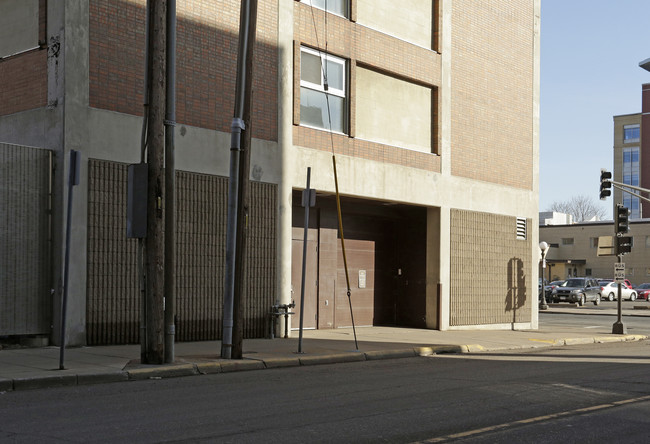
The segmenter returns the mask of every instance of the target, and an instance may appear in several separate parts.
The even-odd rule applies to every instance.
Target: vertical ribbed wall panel
[[[264,337],[268,331],[266,327],[271,309],[276,299],[281,299],[275,295],[276,269],[276,225],[277,189],[275,185],[257,182],[252,182],[251,187],[250,236],[246,267],[247,273],[246,280],[248,284],[246,288],[246,300],[244,306],[244,337]]]
[[[139,290],[137,272],[137,240],[126,238],[126,215],[127,165],[90,159],[88,165],[88,218],[87,313],[87,340],[89,344],[120,344],[137,342],[139,335]]]
[[[221,338],[225,264],[225,246],[228,179],[223,177],[178,171],[177,175],[176,224],[176,341],[216,340]],[[89,188],[88,338],[88,344],[134,343],[138,341],[139,303],[137,284],[136,241],[126,239],[125,223],[126,211],[126,165],[105,161],[89,160]],[[276,227],[277,185],[253,182],[251,186],[250,239],[247,260],[246,292],[244,310],[244,338],[262,337],[266,334],[265,323],[275,298],[276,274]]]
[[[51,152],[46,150],[0,143],[0,335],[50,334],[52,303],[50,277],[50,267],[49,198],[51,183]]]
[[[177,183],[177,200],[176,209],[177,233],[176,290],[177,340],[182,341],[214,340],[221,336],[221,327],[224,284],[227,195],[228,180],[226,178],[185,172],[179,172]]]
[[[531,305],[537,301],[537,293],[532,291],[534,284],[531,280],[531,242],[529,237],[525,240],[517,240],[516,235],[516,217],[459,210],[451,210],[451,240],[450,325],[455,326],[497,324],[505,324],[517,322],[531,322]]]

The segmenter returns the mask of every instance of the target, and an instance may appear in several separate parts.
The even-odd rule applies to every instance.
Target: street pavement
[[[484,329],[443,331],[392,327],[360,327],[356,329],[356,343],[353,329],[317,330],[305,330],[301,342],[297,331],[292,332],[292,338],[260,339],[246,339],[243,344],[243,360],[220,360],[220,341],[175,343],[175,363],[159,365],[140,364],[140,345],[73,347],[65,349],[64,370],[59,370],[60,350],[57,346],[26,348],[7,348],[0,350],[0,392],[8,391],[174,377],[287,367],[421,356],[443,353],[470,353],[514,349],[529,349],[581,344],[645,340],[648,336],[631,334],[617,335],[608,332],[588,331],[580,327],[544,328],[542,312],[540,316],[540,328],[536,330],[488,330]],[[565,304],[551,304],[547,312],[573,314],[617,314],[616,309],[597,310]],[[650,304],[645,301],[638,304],[625,304],[624,316],[650,316]]]

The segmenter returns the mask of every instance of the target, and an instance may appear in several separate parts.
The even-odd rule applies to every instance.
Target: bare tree
[[[570,200],[562,202],[553,202],[547,211],[554,211],[573,215],[575,222],[581,222],[591,220],[595,218],[602,219],[606,217],[606,210],[596,204],[595,200],[584,195],[579,195],[571,198]]]

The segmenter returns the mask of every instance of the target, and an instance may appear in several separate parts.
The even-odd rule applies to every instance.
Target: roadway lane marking
[[[578,386],[566,384],[562,384],[558,383],[559,384],[551,384],[553,385],[551,386],[564,388],[588,393],[592,393],[600,395],[607,394],[612,394],[612,392],[599,391]]]
[[[472,430],[414,442],[411,444],[432,443],[440,443],[497,431],[499,431],[520,426],[533,424],[560,418],[612,408],[627,404],[650,401],[650,395],[639,397],[616,401],[609,403],[546,415],[530,418],[520,420]]]

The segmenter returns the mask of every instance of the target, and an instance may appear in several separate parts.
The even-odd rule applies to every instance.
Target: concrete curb
[[[174,365],[139,368],[132,369],[127,371],[129,380],[139,380],[178,377],[185,376],[190,376],[199,374],[198,370],[194,364],[172,364]]]
[[[39,376],[30,378],[18,378],[13,380],[13,391],[23,390],[57,387],[72,386],[77,385],[77,374],[67,374],[65,375]]]
[[[404,358],[445,354],[481,353],[502,350],[511,350],[514,346],[485,347],[479,344],[468,344],[466,345],[437,345],[378,351],[361,352],[353,351],[310,356],[286,357],[247,358],[240,360],[224,360],[195,363],[186,363],[133,368],[120,371],[40,376],[10,379],[0,379],[0,392],[48,388],[153,379],[161,379],[199,375],[204,375],[243,371],[342,363]],[[621,335],[617,336],[602,336],[575,338],[541,339],[530,339],[537,345],[514,347],[518,349],[526,349],[596,343],[607,343],[646,340],[649,336],[641,335]]]
[[[300,357],[300,365],[316,365],[351,362],[365,361],[366,357],[364,353],[356,352],[350,352],[348,353],[341,353],[325,355],[315,356],[310,356]]]

